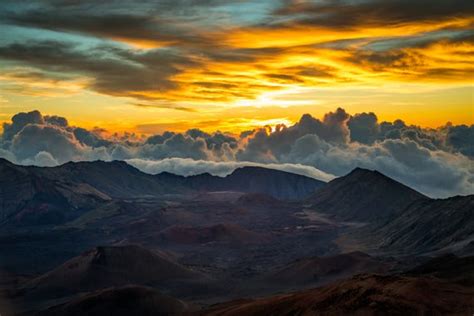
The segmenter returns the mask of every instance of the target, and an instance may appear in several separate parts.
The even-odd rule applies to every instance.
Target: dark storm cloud
[[[435,21],[441,21],[456,18],[469,17],[474,14],[474,3],[469,0],[421,0],[417,1],[405,0],[365,0],[347,1],[343,0],[331,1],[301,1],[289,0],[275,13],[280,16],[293,17],[288,24],[301,24],[334,28],[348,28],[362,26],[382,26],[399,25],[416,22]]]
[[[47,71],[55,73],[69,72],[78,75],[84,75],[93,78],[90,88],[98,92],[111,95],[140,97],[147,98],[147,92],[160,92],[176,88],[177,84],[171,80],[171,76],[178,74],[181,67],[189,67],[196,64],[192,61],[178,54],[173,49],[164,49],[148,50],[144,52],[127,50],[115,47],[101,46],[85,49],[74,44],[55,41],[38,41],[27,43],[15,43],[0,47],[0,58],[25,64]]]

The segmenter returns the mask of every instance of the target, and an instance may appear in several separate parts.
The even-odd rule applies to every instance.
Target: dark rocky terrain
[[[404,253],[419,254],[433,252],[457,252],[464,253],[463,248],[473,241],[474,231],[474,226],[465,224],[474,222],[474,195],[468,196],[458,196],[446,199],[424,200],[420,200],[413,203],[404,209],[401,210],[397,216],[392,216],[374,227],[368,227],[364,232],[367,244],[371,244],[381,250],[396,251]]]
[[[283,200],[295,200],[302,199],[309,196],[317,189],[322,187],[325,183],[308,177],[277,170],[267,169],[259,167],[245,167],[236,169],[233,173],[225,177],[217,177],[205,174],[183,178],[184,185],[200,191],[235,191],[251,193],[262,193]]]
[[[226,177],[215,177],[208,174],[186,177],[165,173],[154,175],[145,174],[123,162],[90,162],[70,163],[54,168],[23,167],[0,159],[0,312],[2,316],[18,314],[36,315],[123,314],[161,314],[257,315],[272,313],[276,315],[311,314],[421,314],[472,314],[473,266],[474,216],[473,195],[439,200],[431,199],[375,171],[359,169],[328,183],[281,171],[250,167],[238,169]]]
[[[57,316],[61,315],[80,316],[84,315],[97,316],[118,316],[141,315],[145,316],[160,315],[175,315],[182,314],[187,308],[186,303],[169,296],[161,294],[160,292],[152,288],[136,286],[124,286],[126,287],[110,288],[94,292],[70,301],[70,302],[49,308],[36,314],[39,316]]]
[[[385,262],[361,252],[352,252],[324,257],[315,257],[303,258],[289,264],[270,273],[266,277],[268,282],[289,285],[302,285],[321,282],[327,280],[332,281],[360,273],[384,273],[389,271],[393,263],[389,262]]]
[[[382,220],[393,215],[402,210],[413,202],[419,200],[425,200],[427,197],[412,189],[378,172],[360,168],[356,168],[347,175],[330,181],[327,185],[316,191],[307,201],[317,210],[345,220],[361,221],[361,222],[377,220]]]
[[[474,304],[473,300],[474,292],[473,288],[445,282],[441,280],[419,277],[386,276],[376,275],[359,275],[350,279],[327,286],[315,289],[257,299],[235,301],[214,306],[201,313],[201,315],[293,315],[297,314],[306,315],[441,315],[471,315],[474,310]]]

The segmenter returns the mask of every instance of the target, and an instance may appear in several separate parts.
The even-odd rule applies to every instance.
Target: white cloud
[[[93,131],[69,125],[66,118],[55,116],[44,116],[39,112],[20,113],[12,117],[12,123],[4,123],[4,132],[0,139],[0,156],[17,163],[52,166],[70,161],[87,160],[124,160],[145,172],[154,174],[165,171],[182,175],[192,175],[206,172],[223,177],[242,166],[259,166],[286,171],[328,181],[334,177],[346,174],[356,167],[375,169],[432,197],[444,197],[460,194],[474,194],[474,172],[472,135],[474,126],[454,126],[449,124],[437,129],[426,129],[416,126],[410,126],[399,120],[379,123],[375,113],[362,113],[351,116],[341,109],[326,114],[322,121],[307,114],[303,115],[298,123],[289,127],[281,127],[272,133],[267,129],[254,130],[239,138],[218,132],[209,134],[196,129],[181,133],[168,132],[145,139],[138,139],[132,134],[121,137],[104,138],[99,128]]]
[[[162,172],[168,172],[180,175],[187,176],[201,174],[206,172],[216,176],[225,176],[231,173],[238,168],[249,166],[261,167],[279,170],[297,174],[303,175],[324,181],[331,181],[335,176],[324,172],[311,166],[296,164],[285,163],[279,164],[267,164],[245,161],[227,161],[223,162],[203,160],[195,160],[188,158],[168,158],[160,160],[153,160],[139,159],[138,158],[126,160],[127,163],[146,173],[154,174],[158,174]]]

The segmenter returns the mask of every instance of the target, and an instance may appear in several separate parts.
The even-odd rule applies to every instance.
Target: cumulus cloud
[[[450,125],[447,127],[446,144],[451,147],[455,150],[463,154],[470,157],[474,157],[474,125],[469,126],[465,125],[455,126]]]
[[[245,132],[238,136],[220,132],[208,133],[194,128],[183,133],[169,132],[142,138],[130,133],[105,137],[99,127],[91,130],[69,125],[67,119],[59,116],[44,116],[39,112],[20,113],[12,117],[12,121],[4,124],[4,130],[0,143],[0,156],[17,163],[44,166],[52,166],[69,161],[86,160],[123,160],[143,171],[154,174],[166,171],[186,176],[206,172],[221,176],[227,175],[237,168],[245,166],[262,166],[304,175],[327,181],[334,177],[346,174],[356,167],[375,169],[430,196],[439,197],[474,193],[474,160],[473,136],[474,126],[448,124],[436,129],[408,125],[399,119],[392,122],[379,122],[375,113],[360,113],[352,116],[340,108],[319,119],[306,114],[293,126],[278,125],[274,129],[262,128]]]
[[[58,162],[49,152],[41,151],[34,157],[34,161],[32,161],[32,164],[43,167],[51,167],[56,166],[59,164]]]
[[[80,154],[82,147],[80,143],[75,138],[73,134],[54,125],[29,124],[16,134],[12,141],[11,149],[17,158],[21,160],[27,159],[35,156],[41,152],[47,152],[58,158],[58,162],[63,163],[74,159]]]
[[[26,113],[22,112],[17,114],[13,116],[10,123],[3,123],[3,141],[9,141],[19,132],[26,126],[29,124],[44,124],[44,119],[39,111],[33,111]]]
[[[350,130],[350,134],[351,140],[365,144],[373,144],[378,137],[380,133],[380,127],[377,121],[377,116],[372,112],[370,113],[363,113],[357,114],[350,118],[348,122],[348,127]]]

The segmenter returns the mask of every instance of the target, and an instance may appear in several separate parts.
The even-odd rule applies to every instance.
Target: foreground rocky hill
[[[329,286],[316,289],[252,300],[241,300],[222,304],[214,306],[199,315],[283,315],[287,316],[296,314],[305,315],[425,315],[471,315],[474,310],[474,303],[472,299],[474,292],[474,288],[448,283],[441,280],[419,277],[384,276],[378,275],[360,275],[348,280],[337,283]]]

